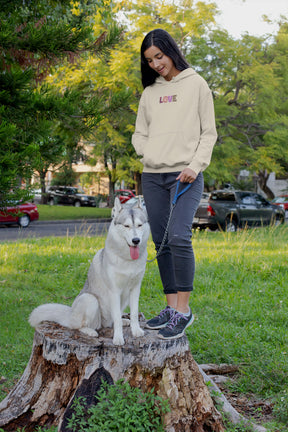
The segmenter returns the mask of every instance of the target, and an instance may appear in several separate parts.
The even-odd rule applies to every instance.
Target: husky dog
[[[72,329],[77,329],[90,336],[98,336],[97,328],[114,326],[113,344],[118,345],[124,345],[123,331],[122,324],[127,325],[127,320],[122,320],[122,313],[126,307],[130,305],[130,324],[133,337],[143,336],[144,332],[140,327],[138,319],[138,307],[141,283],[144,275],[147,257],[147,242],[150,231],[146,211],[140,201],[134,206],[121,205],[117,197],[112,212],[112,221],[109,228],[104,248],[98,251],[94,257],[89,269],[87,279],[82,290],[74,301],[71,307],[59,304],[44,304],[33,310],[29,318],[29,322],[34,328],[42,321],[52,321]]]

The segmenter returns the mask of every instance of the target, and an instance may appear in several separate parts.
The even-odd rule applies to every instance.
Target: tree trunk
[[[275,196],[271,189],[267,186],[267,182],[269,177],[269,174],[266,169],[265,171],[259,171],[258,176],[258,184],[262,191],[267,195],[268,199],[273,199]]]
[[[136,195],[141,195],[143,194],[142,189],[141,177],[141,173],[137,172],[134,172],[134,177],[135,185]]]
[[[48,171],[49,170],[41,170],[43,171],[39,171],[40,176],[41,192],[41,204],[47,204],[46,184],[46,175]]]
[[[62,327],[57,324],[44,322],[35,331],[32,353],[28,364],[20,380],[11,392],[0,404],[0,426],[5,431],[14,431],[24,426],[26,432],[34,432],[37,426],[46,426],[58,425],[58,431],[68,431],[66,421],[71,414],[70,404],[75,394],[94,398],[102,378],[110,384],[122,378],[133,387],[137,387],[146,392],[154,388],[154,392],[161,397],[169,400],[171,411],[164,416],[165,432],[220,432],[224,431],[221,416],[214,406],[211,396],[197,365],[191,354],[186,336],[175,340],[165,341],[158,338],[155,331],[145,329],[145,337],[134,339],[129,328],[124,328],[125,345],[120,347],[112,344],[112,329],[102,329],[97,339],[87,336],[80,332]]]

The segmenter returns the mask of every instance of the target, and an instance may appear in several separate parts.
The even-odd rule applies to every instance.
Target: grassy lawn
[[[195,323],[187,331],[192,354],[198,363],[226,363],[239,365],[241,371],[229,385],[231,391],[253,396],[273,403],[273,420],[266,426],[269,432],[287,431],[288,415],[288,313],[287,291],[288,271],[288,225],[275,228],[263,228],[232,233],[195,232],[193,241],[197,264],[195,289],[191,297],[191,307],[196,317]],[[33,308],[42,303],[58,302],[70,305],[84,284],[90,262],[96,251],[104,245],[105,238],[73,237],[24,240],[0,244],[0,326],[1,330],[0,351],[0,375],[8,380],[0,386],[2,400],[21,375],[30,357],[34,331],[29,325],[27,319]],[[148,319],[164,307],[165,303],[156,262],[147,264],[140,300],[140,309]],[[154,256],[152,241],[148,245],[150,259]],[[54,211],[54,207],[45,206],[48,211]],[[94,211],[107,209],[82,209]]]
[[[63,206],[53,205],[55,206],[43,205],[37,204],[39,215],[39,220],[43,221],[60,220],[90,219],[105,218],[111,218],[111,209],[106,207],[105,208],[85,207],[81,207],[77,208],[72,206]]]

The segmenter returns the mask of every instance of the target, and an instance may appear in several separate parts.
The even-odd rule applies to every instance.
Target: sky
[[[214,0],[222,14],[217,17],[217,21],[223,28],[227,30],[230,35],[238,39],[243,33],[248,32],[250,35],[261,36],[267,33],[276,33],[278,28],[277,24],[270,25],[264,22],[261,17],[265,14],[271,19],[275,20],[279,19],[280,15],[284,15],[288,19],[288,0],[245,0],[243,3],[243,0]]]

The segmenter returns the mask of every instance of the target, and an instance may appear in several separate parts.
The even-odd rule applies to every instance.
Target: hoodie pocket
[[[144,153],[143,162],[146,167],[153,168],[173,167],[173,166],[181,164],[186,164],[190,163],[191,155],[191,151],[189,147],[187,139],[181,131],[171,132],[163,134],[155,135],[150,137],[147,142],[144,149]]]

